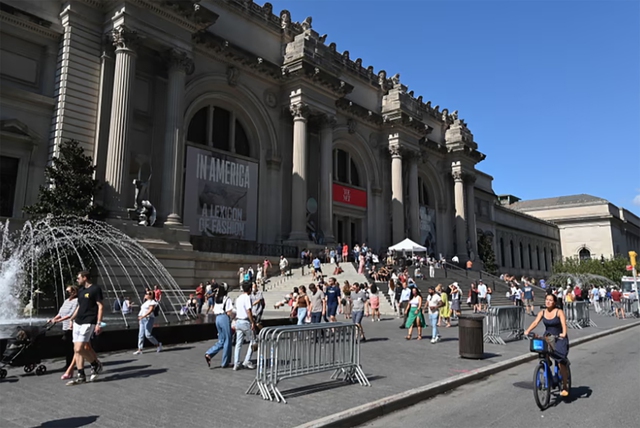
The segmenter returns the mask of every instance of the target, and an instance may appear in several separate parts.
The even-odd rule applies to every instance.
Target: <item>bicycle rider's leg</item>
[[[559,363],[558,366],[559,364],[560,373],[562,377],[562,390],[568,392],[568,377],[569,377],[567,365],[563,363]]]

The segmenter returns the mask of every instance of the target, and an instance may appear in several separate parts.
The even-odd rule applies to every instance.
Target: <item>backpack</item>
[[[159,316],[160,312],[160,308],[159,304],[160,303],[156,304],[153,311],[154,317],[155,317]]]

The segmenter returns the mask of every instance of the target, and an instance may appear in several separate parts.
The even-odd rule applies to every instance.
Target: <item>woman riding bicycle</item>
[[[567,327],[565,315],[562,309],[557,308],[557,299],[554,294],[546,295],[545,304],[546,310],[540,311],[535,319],[524,334],[528,335],[542,320],[545,326],[545,331],[544,336],[549,336],[548,343],[551,337],[557,337],[554,344],[552,338],[549,344],[552,350],[552,357],[558,361],[561,376],[563,385],[562,386],[561,396],[565,397],[569,395],[567,383],[568,375],[567,365],[568,363],[569,341],[567,335]]]

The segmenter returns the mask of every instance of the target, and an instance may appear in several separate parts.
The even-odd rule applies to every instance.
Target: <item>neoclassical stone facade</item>
[[[6,0],[0,14],[2,25],[2,107],[3,217],[22,218],[22,207],[35,201],[47,162],[64,139],[77,139],[96,162],[98,179],[106,184],[99,201],[108,209],[112,220],[155,245],[164,240],[180,251],[192,251],[190,235],[268,244],[308,245],[312,239],[322,242],[365,242],[378,249],[408,237],[427,246],[435,254],[476,258],[478,232],[492,234],[495,251],[505,268],[540,275],[549,271],[552,259],[560,255],[557,226],[497,205],[490,178],[476,167],[485,158],[465,121],[455,112],[417,95],[396,75],[375,69],[330,43],[312,27],[311,17],[295,23],[287,10],[275,14],[271,4],[259,5],[247,0],[69,0]],[[126,225],[127,211],[133,204],[133,179],[149,181],[148,199],[158,208],[160,228],[142,233]]]

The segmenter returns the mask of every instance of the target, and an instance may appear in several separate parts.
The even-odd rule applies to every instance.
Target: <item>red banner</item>
[[[333,201],[355,206],[366,208],[367,206],[367,196],[366,191],[342,185],[337,184],[333,183]]]

